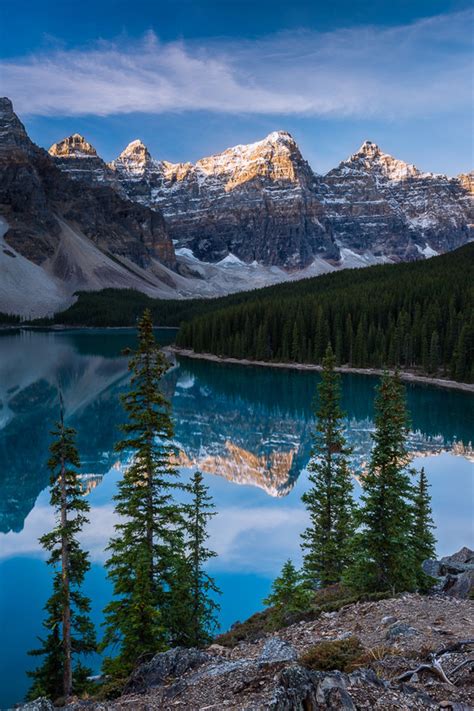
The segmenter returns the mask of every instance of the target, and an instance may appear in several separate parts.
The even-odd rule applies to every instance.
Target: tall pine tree
[[[419,589],[425,592],[432,586],[433,582],[432,578],[424,573],[422,566],[423,561],[434,558],[436,553],[436,539],[432,531],[435,527],[432,519],[431,500],[428,481],[424,468],[421,468],[414,490],[413,497],[413,516],[412,539],[412,547],[414,551],[415,563],[415,567],[417,578],[417,585]]]
[[[55,438],[50,447],[51,455],[48,464],[51,474],[50,502],[55,511],[56,523],[54,529],[41,537],[40,542],[49,553],[48,564],[54,567],[53,592],[45,607],[47,614],[43,626],[48,633],[45,639],[41,639],[41,647],[31,651],[31,655],[44,657],[43,662],[36,670],[27,673],[34,681],[28,693],[29,700],[43,695],[52,700],[83,692],[87,684],[87,677],[91,672],[80,662],[80,656],[96,651],[95,631],[89,618],[90,600],[80,592],[85,575],[90,566],[87,553],[80,548],[77,538],[86,523],[89,508],[79,476],[80,460],[75,444],[75,430],[65,426],[62,401],[60,419],[52,433]]]
[[[312,487],[302,497],[310,516],[310,525],[302,535],[302,546],[304,554],[303,572],[306,579],[312,587],[326,586],[340,581],[343,573],[350,560],[350,545],[354,529],[352,487],[351,475],[348,464],[349,448],[344,437],[342,424],[343,414],[340,408],[340,375],[335,372],[335,357],[329,344],[323,363],[322,380],[318,387],[319,404],[316,413],[316,428],[309,466],[309,477]]]
[[[138,325],[138,348],[130,353],[129,368],[131,375],[130,390],[123,398],[124,407],[128,415],[128,422],[122,427],[126,437],[116,445],[117,451],[131,455],[131,462],[118,485],[114,508],[120,519],[115,528],[115,535],[109,543],[108,576],[113,584],[115,598],[105,608],[105,632],[103,646],[119,645],[119,654],[114,660],[107,659],[104,664],[105,671],[116,678],[126,676],[141,656],[165,649],[168,641],[166,611],[174,565],[175,551],[180,549],[182,523],[180,509],[175,502],[174,493],[180,486],[176,467],[173,463],[174,450],[171,441],[173,434],[169,403],[160,390],[160,381],[169,366],[155,341],[151,313],[146,309]]]
[[[375,432],[372,436],[374,441],[368,470],[362,481],[362,505],[358,517],[361,528],[355,538],[356,559],[347,576],[347,582],[358,591],[402,591],[413,590],[416,586],[415,561],[411,538],[413,520],[411,500],[413,492],[407,467],[409,460],[405,443],[408,430],[408,424],[403,385],[397,372],[392,376],[385,372],[378,387],[375,402]]]
[[[209,643],[217,626],[217,614],[220,608],[214,597],[220,592],[214,580],[205,569],[206,563],[218,554],[206,547],[206,542],[209,536],[207,529],[209,520],[216,515],[213,502],[200,472],[196,470],[191,479],[189,490],[192,498],[190,503],[184,506],[185,531],[183,552],[175,560],[175,572],[171,586],[170,611],[174,624],[172,625],[173,643],[189,647],[202,647]]]

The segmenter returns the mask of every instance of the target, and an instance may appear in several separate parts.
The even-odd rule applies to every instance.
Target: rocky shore
[[[189,349],[179,348],[175,346],[167,346],[163,349],[169,353],[193,359],[200,359],[215,362],[250,366],[300,370],[303,371],[322,371],[322,366],[315,364],[283,362],[274,362],[226,357],[208,353],[199,353]],[[474,393],[474,384],[464,383],[442,378],[438,378],[421,375],[406,371],[401,371],[400,376],[403,381],[417,383],[426,385],[458,390]],[[342,366],[334,368],[338,372],[377,376],[383,375],[384,370],[375,368],[355,368],[347,366]]]
[[[226,709],[238,711],[295,711],[381,709],[385,711],[413,711],[425,709],[468,711],[474,709],[474,601],[472,597],[472,577],[474,569],[474,552],[466,547],[452,556],[426,563],[426,568],[438,577],[433,595],[405,594],[376,601],[351,603],[331,612],[321,612],[313,618],[300,621],[273,632],[244,623],[236,626],[242,634],[224,634],[204,650],[175,648],[160,654],[137,668],[129,680],[120,698],[108,701],[78,700],[66,706],[69,711],[171,711],[179,708],[188,711],[206,711]],[[53,711],[55,707],[49,702],[41,699],[22,707],[22,711]]]

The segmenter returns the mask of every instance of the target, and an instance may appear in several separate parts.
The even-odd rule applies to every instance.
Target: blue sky
[[[472,10],[465,0],[325,0],[284,0],[85,0],[73,2],[69,0],[0,0],[0,94],[10,96],[34,141],[46,147],[73,131],[83,133],[107,161],[115,157],[133,138],[142,138],[155,157],[174,161],[193,160],[233,145],[257,140],[275,129],[291,131],[314,169],[323,173],[356,150],[366,138],[377,142],[387,152],[427,170],[455,174],[472,168]]]

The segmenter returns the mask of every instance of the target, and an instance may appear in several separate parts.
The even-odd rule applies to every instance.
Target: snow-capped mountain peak
[[[273,144],[286,145],[290,144],[293,145],[297,145],[294,139],[289,132],[282,130],[277,130],[279,131],[274,131],[267,135],[260,143],[263,144],[268,143]]]
[[[288,131],[276,130],[256,142],[236,145],[192,163],[175,163],[153,159],[143,141],[133,140],[112,164],[92,165],[97,159],[70,161],[56,157],[57,164],[74,178],[110,184],[125,198],[163,211],[169,233],[178,249],[190,250],[196,259],[217,264],[233,255],[247,265],[255,263],[295,270],[308,267],[317,259],[343,265],[346,252],[364,260],[396,261],[414,259],[451,249],[468,240],[473,221],[470,195],[472,176],[447,177],[419,171],[415,166],[393,157],[371,140],[365,140],[357,151],[324,176],[316,176],[302,155],[296,142]]]
[[[365,140],[355,155],[363,155],[372,157],[377,156],[382,154],[380,147],[375,143],[369,140]]]
[[[383,152],[377,144],[367,139],[361,146],[358,151],[340,164],[339,168],[345,168],[350,171],[363,172],[379,175],[384,178],[394,181],[404,180],[408,178],[418,177],[424,175],[413,165],[395,158],[389,154]]]
[[[126,147],[120,154],[117,158],[123,160],[127,158],[132,159],[138,162],[144,162],[151,159],[151,156],[146,145],[139,139],[135,139],[129,143]]]
[[[110,164],[110,168],[122,174],[122,172],[136,176],[142,176],[149,167],[155,168],[155,163],[146,145],[140,139],[136,139],[129,143],[116,159]]]
[[[195,170],[206,178],[210,176],[225,180],[225,190],[230,191],[254,179],[267,179],[273,182],[298,183],[312,180],[313,176],[312,171],[302,157],[297,144],[289,133],[284,131],[276,131],[271,133],[262,140],[249,144],[238,144],[218,154],[198,160],[195,166]]]
[[[82,135],[75,133],[52,145],[49,149],[49,154],[54,157],[61,158],[84,158],[99,157],[95,149]]]

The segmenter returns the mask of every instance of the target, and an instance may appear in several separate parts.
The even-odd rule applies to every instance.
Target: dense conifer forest
[[[469,244],[459,250],[427,261],[396,265],[384,265],[361,270],[348,270],[295,283],[287,283],[256,292],[240,303],[230,304],[199,316],[182,325],[176,341],[180,346],[224,356],[269,361],[320,363],[328,343],[332,343],[337,363],[357,367],[382,367],[386,366],[420,370],[428,374],[448,376],[459,381],[474,382],[474,312],[473,308],[474,262],[474,244]]]
[[[473,301],[474,267],[474,244],[470,243],[457,250],[425,261],[347,270],[213,299],[165,300],[155,299],[134,290],[106,289],[99,292],[81,292],[73,305],[49,319],[38,320],[32,323],[46,326],[56,324],[75,326],[135,326],[145,307],[151,311],[155,326],[181,326],[177,341],[179,346],[224,356],[279,362],[321,363],[328,341],[332,344],[337,363],[357,367],[398,366],[465,382],[474,382],[474,316]],[[6,317],[4,322],[18,323],[18,317]]]
[[[0,325],[11,325],[20,324],[21,320],[20,316],[17,315],[0,312]]]

